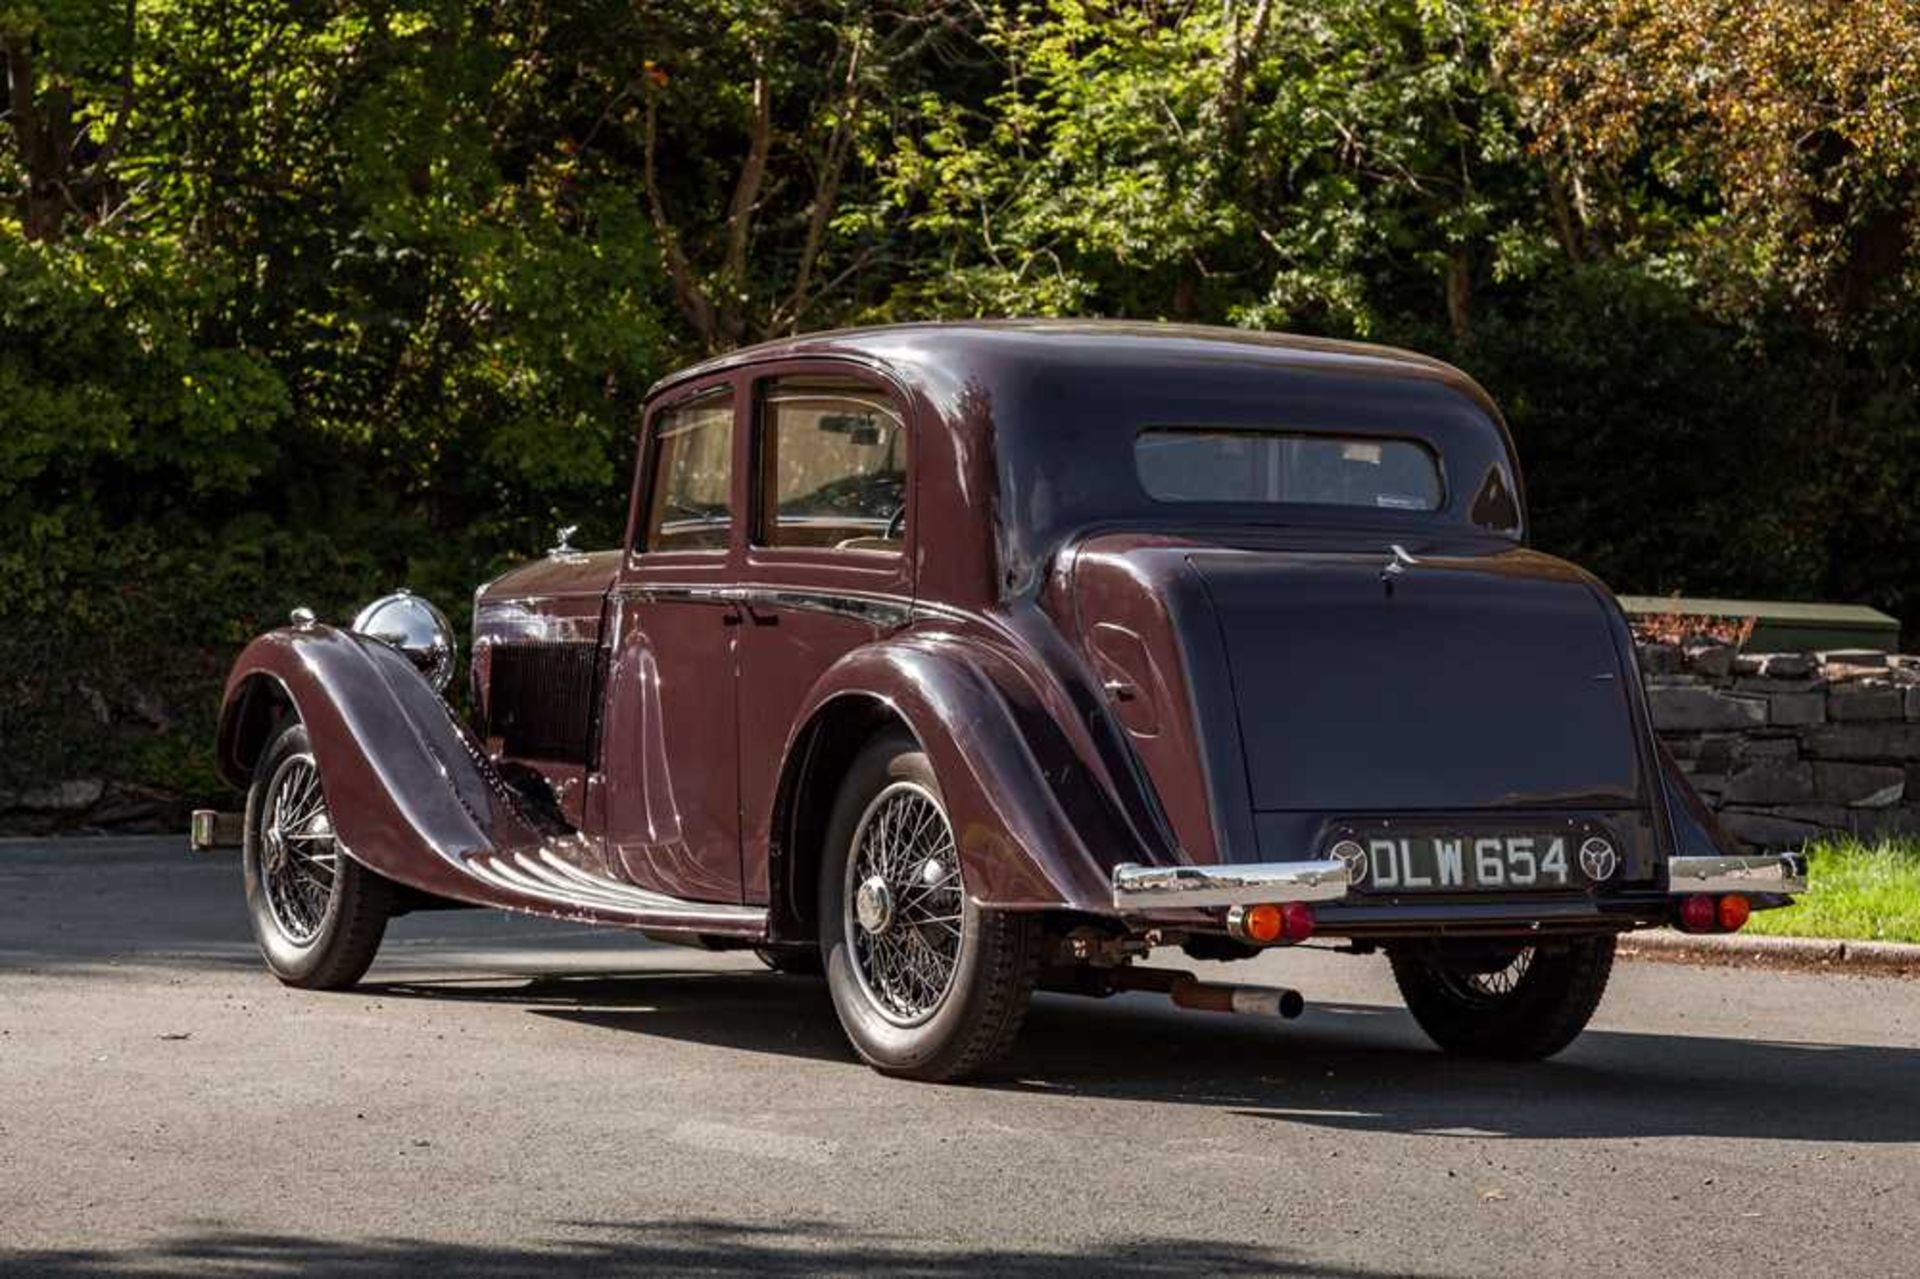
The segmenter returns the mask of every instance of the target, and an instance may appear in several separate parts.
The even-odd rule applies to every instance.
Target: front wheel
[[[374,959],[392,909],[392,882],[352,860],[339,845],[306,728],[297,722],[284,729],[258,761],[248,796],[243,856],[246,899],[254,934],[269,969],[285,984],[308,989],[344,989],[357,983]]]
[[[1612,934],[1519,948],[1501,964],[1448,958],[1444,953],[1396,952],[1391,955],[1392,970],[1409,1011],[1428,1036],[1443,1049],[1456,1054],[1510,1060],[1544,1059],[1562,1050],[1585,1028],[1604,994],[1612,969],[1616,940]]]
[[[831,816],[819,885],[819,919],[829,988],[842,1024],[858,1055],[882,1073],[927,1081],[950,1081],[970,1075],[1005,1053],[1016,1036],[1033,990],[1041,946],[1038,918],[983,909],[969,898],[953,834],[930,763],[910,736],[889,734],[868,745],[850,767]]]

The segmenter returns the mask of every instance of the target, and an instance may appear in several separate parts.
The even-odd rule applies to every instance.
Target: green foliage
[[[1920,338],[1911,20],[1868,5],[1832,29],[1832,56],[1819,54],[1819,8],[1780,0],[1763,30],[1727,0],[1654,5],[1470,0],[1009,0],[675,0],[327,5],[266,0],[0,0],[0,42],[13,92],[0,133],[0,792],[78,775],[111,777],[177,799],[213,785],[205,754],[220,678],[237,644],[300,602],[334,616],[400,582],[460,608],[472,585],[574,521],[595,544],[619,536],[637,404],[650,381],[693,355],[784,332],[871,320],[1035,313],[1161,318],[1375,338],[1438,353],[1478,376],[1505,406],[1528,469],[1537,540],[1628,589],[1866,600],[1920,622],[1920,403],[1911,353]]]
[[[1771,935],[1912,943],[1920,943],[1920,841],[1890,841],[1869,845],[1853,839],[1813,845],[1809,850],[1810,892],[1790,907],[1754,914],[1747,931]]]

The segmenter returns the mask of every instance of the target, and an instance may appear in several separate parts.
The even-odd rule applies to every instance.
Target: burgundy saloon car
[[[1575,566],[1532,550],[1513,443],[1486,393],[1448,365],[1397,350],[1223,330],[1123,324],[1012,322],[899,326],[786,339],[708,361],[663,380],[648,397],[623,544],[587,553],[562,545],[481,588],[475,597],[468,713],[442,697],[456,666],[451,630],[430,603],[402,591],[338,629],[305,612],[246,647],[231,674],[218,734],[219,765],[248,795],[244,814],[196,813],[196,846],[241,845],[251,920],[271,971],[297,987],[344,988],[366,972],[392,914],[452,904],[504,908],[758,954],[776,970],[822,972],[853,1048],[879,1070],[927,1080],[966,1076],[1009,1048],[1035,987],[1093,995],[1151,989],[1187,1007],[1293,1015],[1296,992],[1213,982],[1144,962],[1156,951],[1227,961],[1309,941],[1387,957],[1414,1018],[1446,1050],[1519,1059],[1553,1054],[1579,1033],[1603,995],[1619,933],[1658,924],[1726,932],[1805,887],[1798,857],[1745,855],[1723,835],[1650,731],[1628,627],[1606,588]]]

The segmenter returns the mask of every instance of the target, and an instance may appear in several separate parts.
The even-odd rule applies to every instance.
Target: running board
[[[542,847],[529,851],[477,854],[461,860],[462,869],[497,891],[528,902],[527,908],[562,917],[577,917],[657,931],[722,936],[762,942],[768,934],[768,910],[760,906],[689,901],[658,893],[587,871],[558,856],[551,848]]]

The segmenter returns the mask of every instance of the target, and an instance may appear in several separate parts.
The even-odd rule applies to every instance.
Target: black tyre
[[[1444,1050],[1462,1055],[1512,1060],[1539,1060],[1561,1051],[1585,1028],[1604,995],[1613,964],[1616,938],[1607,934],[1521,949],[1503,968],[1484,963],[1450,962],[1443,956],[1398,952],[1391,955],[1392,970],[1408,1009],[1427,1035]]]
[[[755,947],[754,954],[766,967],[778,973],[797,976],[820,976],[824,971],[824,965],[820,949],[814,945],[804,945],[786,946]]]
[[[828,984],[841,1022],[858,1055],[882,1073],[927,1081],[950,1081],[973,1074],[1005,1053],[1016,1037],[1032,994],[1041,947],[1038,917],[980,909],[968,897],[952,833],[930,764],[909,736],[891,733],[875,740],[854,761],[842,785],[829,824],[819,883],[819,918]]]
[[[392,883],[349,858],[338,844],[306,730],[297,722],[284,729],[259,759],[248,794],[243,855],[246,900],[254,933],[268,968],[285,984],[308,989],[343,989],[354,985],[365,973],[379,948],[393,904]]]

